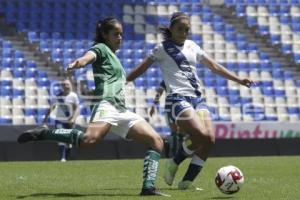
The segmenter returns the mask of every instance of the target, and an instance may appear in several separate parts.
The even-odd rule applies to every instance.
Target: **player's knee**
[[[163,149],[164,143],[162,138],[157,134],[158,135],[153,136],[151,140],[152,140],[152,146],[151,144],[152,148],[153,148],[161,153]]]
[[[215,143],[215,138],[214,134],[210,131],[208,133],[210,134],[206,135],[206,141],[209,146],[213,146]]]
[[[92,135],[87,134],[85,135],[84,136],[82,142],[83,145],[86,146],[90,146],[96,144],[98,140],[96,139],[98,138]]]
[[[204,143],[206,145],[213,146],[215,143],[215,139],[214,134],[210,131],[212,130],[206,129],[199,129],[195,130],[195,137],[197,138],[197,142],[198,141],[202,144]]]
[[[211,134],[211,131],[207,129],[203,130],[202,131],[202,137],[203,139],[207,145],[214,145],[215,141],[215,136],[214,138],[213,134]]]

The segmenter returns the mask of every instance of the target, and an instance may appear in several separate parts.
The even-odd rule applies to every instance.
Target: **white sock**
[[[190,163],[193,164],[200,166],[203,166],[205,162],[205,161],[201,159],[201,158],[196,155],[193,155],[192,159]]]

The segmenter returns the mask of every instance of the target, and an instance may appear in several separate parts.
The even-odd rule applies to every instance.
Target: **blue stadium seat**
[[[278,5],[269,5],[268,10],[271,16],[278,16],[279,14],[279,9]]]
[[[151,68],[147,70],[146,74],[148,78],[159,78],[158,73],[158,69],[153,67],[151,67]]]
[[[276,45],[281,43],[281,37],[278,33],[278,35],[271,34],[270,36],[270,40],[272,44]]]
[[[23,97],[25,95],[25,91],[22,89],[17,89],[13,88],[12,92],[14,93],[12,93],[13,97]]]
[[[11,69],[13,66],[13,60],[10,58],[3,58],[2,63],[2,67],[0,68],[5,69]]]
[[[13,71],[13,76],[16,78],[24,78],[25,73],[25,69],[23,68],[14,68]]]
[[[223,96],[227,96],[228,94],[228,88],[226,87],[219,87],[215,89],[217,90],[216,91],[218,95]]]
[[[241,97],[240,101],[242,105],[248,104],[252,102],[252,98],[250,97]]]
[[[11,124],[12,124],[12,119],[10,118],[6,118],[0,117],[0,124],[4,125]]]
[[[293,5],[299,6],[300,3],[299,0],[292,0],[290,1],[292,6]]]
[[[274,95],[274,91],[273,87],[264,87],[266,88],[262,88],[262,94],[266,96],[273,96]]]
[[[15,58],[14,61],[14,67],[17,68],[24,68],[26,66],[26,62],[25,59],[21,58]]]
[[[136,87],[143,87],[141,88],[146,87],[147,83],[145,79],[146,78],[140,77],[134,80],[134,82]]]
[[[0,87],[0,96],[12,96],[12,87],[10,86],[4,86]]]
[[[265,118],[265,120],[268,121],[277,121],[278,119],[278,117],[274,115],[267,115],[266,113]]]
[[[37,74],[37,70],[34,68],[28,68],[25,72],[25,77],[28,78],[35,78]]]
[[[240,93],[239,89],[228,89],[228,94],[231,96],[239,96],[240,94]]]
[[[159,79],[155,78],[148,78],[146,79],[147,81],[147,86],[151,88],[157,88],[158,87],[160,82]]]
[[[244,17],[246,14],[246,7],[244,5],[238,4],[236,6],[235,12],[236,10],[236,16],[240,17]]]
[[[279,97],[285,97],[285,90],[281,89],[276,89],[275,87],[274,92],[274,96]]]
[[[36,78],[37,85],[40,87],[49,87],[50,85],[50,80],[47,78],[38,78],[37,80]]]
[[[216,83],[215,84],[215,79],[213,78],[204,78],[203,81],[205,86],[208,87],[215,87]]]
[[[288,71],[284,71],[283,73],[285,81],[286,80],[293,80],[294,78],[293,74],[291,73],[293,72]]]
[[[281,47],[281,51],[285,54],[291,54],[292,52],[292,45],[290,44],[282,44]]]
[[[37,111],[37,115],[40,116],[45,116],[47,113],[49,109],[47,108],[38,108]]]
[[[30,68],[37,68],[37,66],[35,62],[36,61],[28,60],[27,61],[27,67]]]
[[[247,16],[247,23],[249,27],[253,27],[258,25],[257,18],[255,17]]]
[[[238,96],[229,96],[228,99],[229,103],[232,105],[240,104],[242,102],[240,100],[242,99]]]
[[[36,32],[32,31],[31,31],[27,33],[27,35],[29,42],[33,43],[34,42],[38,42],[39,40],[39,38]],[[32,26],[31,28],[33,28]]]
[[[25,116],[36,116],[37,114],[37,109],[31,108],[25,108],[24,111]]]
[[[288,114],[298,114],[299,115],[300,114],[300,110],[299,107],[289,107],[287,108]]]
[[[271,81],[265,80],[263,81],[262,81],[258,84],[261,85],[263,87],[273,87],[273,81],[269,80]]]
[[[264,26],[260,25],[259,27],[258,25],[258,33],[262,35],[268,35],[269,33],[269,27],[268,26]]]
[[[6,86],[10,86],[11,88],[12,84],[12,81],[10,80],[0,80],[0,86],[5,87]]]
[[[223,78],[217,77],[216,82],[216,86],[220,87],[221,86],[227,86],[227,80]]]

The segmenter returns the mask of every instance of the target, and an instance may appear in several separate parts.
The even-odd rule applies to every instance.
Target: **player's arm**
[[[72,117],[71,115],[69,122],[70,120],[70,123],[74,124],[76,120],[76,119],[78,116],[80,112],[79,105],[75,103],[72,104],[72,109],[73,113],[72,111]]]
[[[152,115],[153,115],[155,111],[157,106],[159,105],[159,101],[161,96],[164,91],[164,88],[160,87],[157,89],[157,92],[154,99],[153,105],[151,106],[149,114],[150,114],[150,117],[152,117]]]
[[[236,82],[247,87],[249,87],[255,83],[251,80],[246,78],[247,79],[241,79],[237,76],[231,72],[211,58],[205,55],[202,60],[201,63],[205,65],[207,67],[213,72],[224,77],[225,78]]]
[[[43,122],[43,126],[47,126],[47,122],[50,115],[53,110],[54,110],[55,106],[56,105],[52,104],[45,115]]]
[[[160,87],[160,88],[157,89],[157,92],[154,99],[154,104],[157,105],[159,104],[159,100],[161,96],[164,91],[164,89]]]
[[[95,53],[91,51],[87,51],[83,56],[78,58],[74,61],[68,65],[67,70],[68,71],[70,71],[81,68],[91,63],[96,59],[96,55]]]
[[[135,80],[135,79],[146,71],[154,62],[150,57],[145,58],[135,69],[134,69],[129,73],[126,79],[127,82]]]

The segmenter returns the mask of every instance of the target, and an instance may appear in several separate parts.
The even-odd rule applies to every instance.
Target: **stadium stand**
[[[101,17],[111,15],[111,10],[124,24],[124,43],[118,54],[124,66],[126,71],[130,71],[163,37],[156,30],[157,24],[167,24],[169,14],[178,10],[188,13],[191,17],[191,38],[203,47],[205,51],[229,69],[242,77],[249,77],[258,82],[258,86],[250,89],[245,88],[215,75],[200,65],[197,70],[202,83],[202,91],[213,114],[213,120],[219,121],[298,121],[300,116],[300,84],[299,77],[300,49],[300,21],[299,0],[225,0],[225,6],[214,7],[199,0],[166,0],[144,1],[124,0],[120,1],[92,0],[80,1],[72,0],[68,1],[58,0],[0,0],[0,12],[3,16],[5,24],[14,26],[19,33],[23,33],[29,45],[36,45],[38,52],[44,55],[49,55],[49,62],[59,64],[61,71],[71,61],[85,52],[92,44],[95,23]],[[45,69],[32,60],[8,37],[0,37],[1,66],[0,97],[0,124],[39,124],[43,118],[45,109],[49,107],[49,98],[52,93],[52,79],[59,80],[53,73],[52,69]],[[162,77],[158,66],[154,65],[141,77],[134,81],[134,85],[129,85],[127,90],[126,99],[128,107],[144,117],[148,119],[148,106]],[[162,104],[158,115],[150,120],[161,134],[169,134],[164,117]],[[89,90],[93,88],[92,71],[91,66],[74,72],[75,80],[87,80]],[[80,116],[77,123],[84,125],[87,121],[90,113],[82,99]],[[274,53],[274,47],[278,48],[282,54]],[[245,22],[246,26],[242,27],[244,31],[237,25]],[[268,48],[261,48],[271,45],[275,45]],[[256,33],[251,35],[247,33]]]

